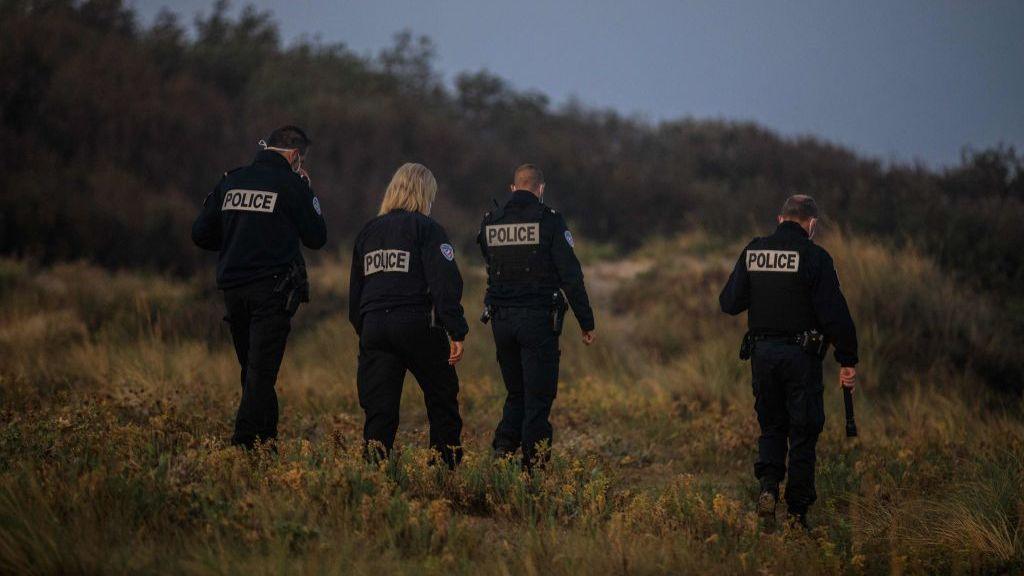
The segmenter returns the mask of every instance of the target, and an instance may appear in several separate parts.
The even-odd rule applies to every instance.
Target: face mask
[[[294,160],[289,162],[291,169],[297,174],[301,168],[304,158],[298,151],[297,149],[288,149],[268,146],[265,140],[261,140],[257,143],[262,147],[263,150],[268,150],[282,153],[293,152],[295,153]]]

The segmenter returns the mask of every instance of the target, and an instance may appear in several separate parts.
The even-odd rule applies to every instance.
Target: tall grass
[[[756,434],[747,367],[735,357],[743,322],[718,314],[716,297],[739,247],[696,235],[652,245],[625,261],[596,261],[587,267],[599,309],[600,342],[585,349],[571,320],[563,337],[563,375],[554,411],[555,443],[551,468],[531,478],[514,461],[490,459],[487,446],[504,397],[487,328],[474,322],[460,371],[467,457],[455,473],[428,465],[425,413],[417,386],[407,382],[396,454],[375,466],[359,458],[361,419],[355,392],[355,338],[345,319],[345,262],[326,262],[314,269],[314,303],[298,312],[278,386],[283,411],[279,449],[245,454],[226,445],[238,394],[237,368],[216,294],[201,278],[188,283],[73,264],[40,270],[25,262],[0,261],[0,572],[23,574],[145,572],[200,574],[336,573],[381,574],[773,573],[778,574],[1005,572],[1024,570],[1024,432],[1020,398],[991,391],[997,375],[1016,369],[1012,332],[1007,332],[994,303],[944,277],[914,250],[896,252],[869,240],[834,235],[823,242],[833,253],[861,331],[864,381],[857,398],[862,436],[852,443],[842,438],[839,393],[827,387],[828,424],[820,442],[819,493],[812,534],[764,530],[754,516],[752,463]],[[479,315],[482,277],[467,270],[467,316]]]

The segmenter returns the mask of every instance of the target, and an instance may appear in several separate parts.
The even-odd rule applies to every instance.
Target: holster
[[[561,334],[564,323],[565,316],[568,309],[568,305],[564,296],[560,291],[553,292],[552,301],[552,310],[553,332],[557,335]]]
[[[273,290],[277,293],[286,293],[286,309],[290,317],[295,314],[301,303],[309,302],[309,285],[307,273],[304,263],[297,260],[291,264],[288,270]]]
[[[488,324],[491,319],[491,310],[489,306],[485,305],[482,313],[480,319],[481,323]]]
[[[748,331],[742,338],[739,354],[739,359],[745,361],[750,359],[755,343],[755,339],[752,334]]]
[[[808,330],[799,335],[799,344],[802,350],[809,354],[811,354],[823,359],[826,355],[829,343],[823,334],[815,330]]]

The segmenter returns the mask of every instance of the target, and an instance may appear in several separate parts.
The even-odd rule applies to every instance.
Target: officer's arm
[[[298,200],[293,207],[293,218],[299,233],[300,238],[304,246],[314,250],[322,248],[326,243],[326,226],[318,199],[305,179],[294,176],[296,183],[295,188],[297,192],[295,196]]]
[[[360,312],[361,296],[363,288],[364,276],[363,264],[360,247],[361,238],[357,238],[353,251],[350,274],[349,291],[349,319],[358,334],[361,334],[362,326],[362,317]]]
[[[750,304],[750,288],[749,275],[745,264],[746,248],[741,254],[728,280],[719,297],[720,306],[722,311],[731,315],[737,315],[747,310]]]
[[[555,233],[552,239],[552,257],[559,277],[560,287],[564,292],[582,330],[586,332],[593,331],[595,327],[594,316],[584,282],[584,275],[579,261],[574,252],[574,246],[570,243],[572,237],[561,214],[554,214]]]
[[[847,302],[842,292],[833,261],[830,255],[822,251],[819,266],[816,271],[816,277],[812,278],[812,299],[816,315],[823,332],[835,348],[834,357],[840,365],[846,367],[855,366],[858,362],[858,346],[855,325],[850,313]]]
[[[219,251],[222,247],[221,217],[219,207],[219,195],[220,183],[206,198],[199,214],[192,227],[191,236],[194,243],[199,247],[206,250]]]
[[[484,221],[481,225],[476,238],[476,241],[479,246],[481,253],[485,263],[489,263],[489,256],[486,245],[485,236],[485,229],[486,217]]]
[[[438,224],[430,222],[422,232],[424,240],[421,244],[421,257],[431,298],[439,319],[453,341],[463,341],[468,331],[468,327],[461,302],[463,281],[454,258],[454,250],[443,228]]]

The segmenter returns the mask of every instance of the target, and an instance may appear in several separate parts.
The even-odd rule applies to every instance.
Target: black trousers
[[[290,315],[286,312],[286,294],[273,292],[279,280],[276,276],[224,291],[227,316],[236,353],[241,369],[242,393],[236,418],[232,444],[251,447],[256,440],[266,441],[277,437],[278,403],[275,385],[290,328]]]
[[[815,483],[816,443],[824,424],[822,362],[820,358],[805,352],[795,344],[766,340],[757,342],[751,357],[755,406],[761,432],[754,469],[763,489],[777,491],[777,486],[787,475],[787,451],[788,455],[788,474],[785,497],[789,512],[803,514],[816,499]]]
[[[556,396],[560,355],[558,337],[553,322],[552,313],[549,309],[527,308],[503,308],[493,311],[492,326],[497,358],[507,392],[502,418],[495,432],[493,447],[497,453],[511,453],[522,447],[524,465],[528,468],[537,462],[537,444],[545,442],[549,447],[553,439],[553,431],[549,419],[551,408]]]
[[[430,326],[429,316],[423,312],[398,309],[387,311],[371,312],[364,315],[361,334],[357,378],[359,401],[366,417],[363,436],[370,451],[383,449],[383,456],[392,449],[399,422],[399,409],[406,370],[411,371],[423,391],[430,429],[429,444],[451,468],[461,459],[461,436],[462,424],[458,404],[459,382],[455,368],[448,364],[449,350],[448,338],[443,329]]]

